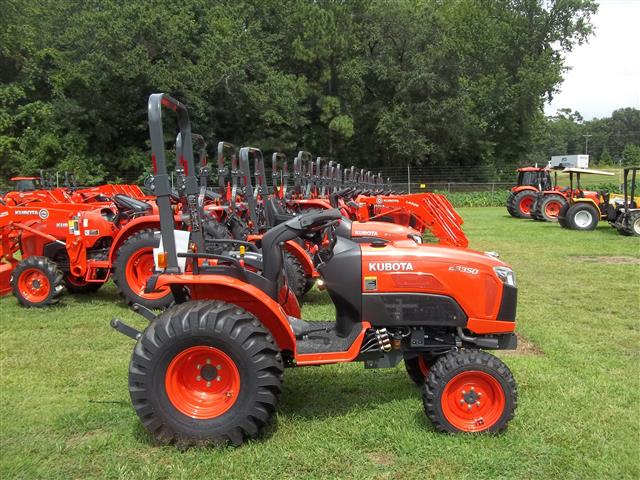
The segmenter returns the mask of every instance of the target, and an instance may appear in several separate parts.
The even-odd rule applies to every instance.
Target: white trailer
[[[556,169],[561,168],[589,168],[589,155],[581,154],[579,155],[566,155],[552,156],[548,164],[548,168],[552,168]]]

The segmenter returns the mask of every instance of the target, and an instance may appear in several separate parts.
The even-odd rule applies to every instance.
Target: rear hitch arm
[[[141,337],[142,333],[138,330],[124,323],[119,319],[113,318],[110,323],[111,327],[120,333],[121,333],[132,339],[137,341]]]

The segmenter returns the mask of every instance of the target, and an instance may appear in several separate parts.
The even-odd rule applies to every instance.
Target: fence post
[[[408,192],[410,195],[411,191],[411,177],[410,168],[410,164],[408,164],[407,167],[407,172],[408,178],[407,182]]]
[[[448,193],[451,193],[451,182],[449,182],[448,181],[447,186]]]

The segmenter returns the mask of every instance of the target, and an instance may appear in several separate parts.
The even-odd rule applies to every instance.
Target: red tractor
[[[519,218],[531,218],[532,209],[536,200],[538,192],[552,190],[554,189],[549,170],[547,168],[535,167],[524,167],[518,169],[517,185],[512,187],[506,203],[506,208],[511,216]]]
[[[177,303],[158,316],[144,312],[150,323],[141,333],[113,318],[112,327],[137,340],[129,366],[129,389],[133,406],[144,425],[159,442],[184,444],[229,443],[239,445],[246,439],[256,437],[275,412],[283,386],[284,368],[361,361],[366,368],[393,368],[403,359],[412,379],[420,385],[425,413],[438,430],[450,432],[500,432],[514,416],[517,400],[516,384],[510,370],[500,359],[482,350],[515,348],[516,285],[514,272],[494,256],[459,247],[419,244],[411,240],[356,242],[336,234],[343,217],[337,208],[298,215],[270,229],[262,239],[264,267],[259,274],[246,268],[242,257],[206,253],[201,235],[193,234],[188,251],[178,253],[169,201],[170,186],[166,170],[161,111],[163,106],[177,114],[180,129],[186,140],[185,156],[190,159],[190,122],[184,105],[165,94],[153,94],[149,100],[149,121],[155,169],[163,248],[156,258],[161,271],[150,279],[146,289],[171,288]],[[336,310],[335,319],[320,322],[303,320],[296,300],[286,285],[282,244],[300,239],[314,244],[316,265]]]

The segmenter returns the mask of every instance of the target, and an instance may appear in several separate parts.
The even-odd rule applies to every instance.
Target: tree
[[[640,146],[633,144],[627,144],[624,149],[622,153],[622,164],[625,166],[640,166]]]

